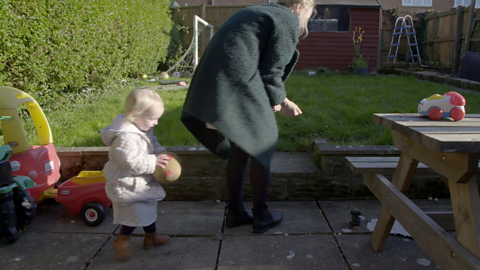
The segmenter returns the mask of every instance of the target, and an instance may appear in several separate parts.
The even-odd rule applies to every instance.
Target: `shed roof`
[[[362,7],[379,8],[381,7],[380,3],[376,0],[315,0],[315,4],[318,5],[339,6],[337,5],[346,6],[350,6],[357,7],[355,6]]]

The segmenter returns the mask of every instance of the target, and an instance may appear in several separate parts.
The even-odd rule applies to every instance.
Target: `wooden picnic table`
[[[375,250],[379,251],[383,249],[396,218],[422,248],[441,269],[480,269],[480,199],[476,176],[480,154],[480,114],[467,114],[463,120],[456,122],[450,119],[443,119],[434,121],[416,114],[374,114],[373,121],[392,130],[395,146],[402,152],[391,183],[381,174],[372,174],[365,178],[365,183],[375,195],[384,205],[370,240]],[[441,179],[448,185],[450,191],[456,234],[456,239],[450,235],[407,198],[403,193],[408,191],[414,173],[419,162],[423,163],[439,174]]]

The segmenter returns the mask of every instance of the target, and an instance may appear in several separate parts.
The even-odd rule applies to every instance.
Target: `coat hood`
[[[125,118],[124,114],[121,114],[116,116],[112,122],[112,124],[101,130],[101,138],[104,143],[108,146],[110,146],[117,135],[123,133],[136,133],[141,135],[146,136],[146,133],[138,129],[134,124],[127,120]]]

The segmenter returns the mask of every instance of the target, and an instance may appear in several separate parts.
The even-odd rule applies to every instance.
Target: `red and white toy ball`
[[[442,118],[450,117],[455,121],[461,121],[465,116],[465,109],[464,107],[466,104],[465,98],[459,93],[454,91],[450,91],[443,95],[435,94],[427,98],[422,99],[418,107],[418,111],[421,115],[426,116],[433,120],[438,120]]]
[[[169,183],[178,180],[181,174],[181,168],[180,159],[175,153],[169,152],[163,152],[159,154],[164,154],[169,156],[169,162],[165,167],[164,169],[160,167],[157,167],[153,175],[156,180],[161,183]]]

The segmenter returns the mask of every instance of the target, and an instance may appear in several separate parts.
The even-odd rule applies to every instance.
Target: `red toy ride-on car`
[[[98,226],[103,222],[106,216],[106,211],[112,204],[106,195],[105,190],[105,179],[102,171],[82,171],[79,175],[70,179],[59,185],[55,199],[58,202],[67,207],[72,215],[75,215],[81,213],[82,220],[89,226]]]

